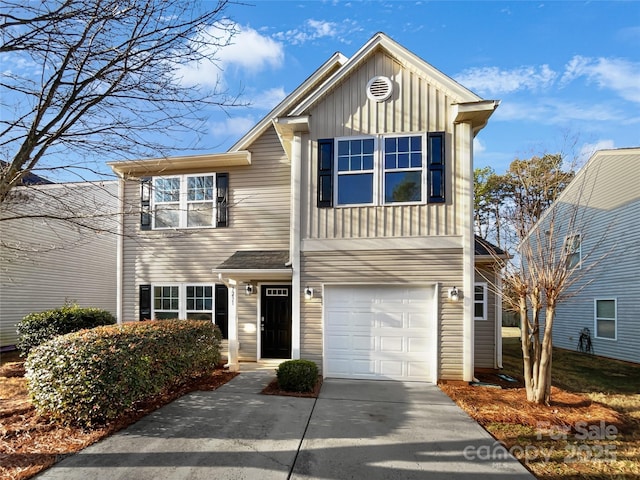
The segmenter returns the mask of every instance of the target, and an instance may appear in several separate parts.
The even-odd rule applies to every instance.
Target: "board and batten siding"
[[[302,175],[303,183],[301,197],[303,201],[301,211],[302,239],[320,239],[398,237],[444,235],[460,235],[459,202],[453,201],[453,197],[460,190],[457,178],[459,167],[455,152],[451,105],[460,100],[439,89],[420,73],[400,64],[385,52],[378,51],[341,82],[308,112],[312,120],[312,133],[305,136],[307,148],[303,149]],[[317,175],[317,139],[350,136],[436,132],[446,132],[446,182],[447,202],[440,204],[393,206],[369,206],[326,208],[316,209]],[[390,99],[380,103],[372,101],[366,96],[366,85],[375,75],[385,75],[393,81],[394,93]]]
[[[308,286],[314,288],[314,298],[306,300],[302,291],[297,293],[302,295],[301,306],[301,358],[312,360],[322,367],[323,338],[322,299],[323,285],[342,284],[358,284],[422,286],[429,286],[439,283],[445,285],[462,285],[462,249],[422,249],[418,250],[393,250],[301,252],[301,288]],[[439,317],[435,334],[439,336],[438,344],[439,378],[448,379],[461,379],[463,374],[462,302],[448,302],[446,288],[441,288],[438,307]]]
[[[475,283],[483,283],[487,284],[487,320],[474,320],[474,366],[477,368],[496,368],[496,326],[497,318],[496,311],[498,307],[495,290],[495,274],[492,270],[480,267],[476,267],[475,278]]]
[[[130,213],[125,216],[125,234],[123,238],[123,274],[122,278],[123,310],[123,321],[136,321],[138,317],[138,285],[143,284],[157,284],[175,282],[213,283],[220,282],[211,271],[238,250],[285,250],[289,249],[290,221],[290,164],[273,128],[269,128],[251,147],[252,162],[249,166],[219,167],[211,170],[187,171],[179,173],[209,173],[215,171],[229,173],[229,226],[218,228],[186,229],[141,231],[139,224],[140,183],[136,178],[125,182],[125,207]],[[255,324],[255,312],[250,321]],[[239,318],[240,323],[246,320]]]
[[[42,185],[16,188],[13,193],[18,195],[18,202],[4,204],[1,213],[3,217],[18,215],[35,215],[39,217],[1,221],[2,241],[0,245],[0,347],[11,346],[17,342],[16,325],[27,314],[60,307],[67,303],[76,303],[82,307],[95,307],[107,310],[116,316],[117,292],[116,250],[117,238],[117,182]],[[56,220],[54,216],[67,216],[70,211],[79,218],[78,223],[85,224],[90,228],[82,228],[71,222]]]

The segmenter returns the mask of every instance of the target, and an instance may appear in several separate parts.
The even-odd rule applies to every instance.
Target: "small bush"
[[[17,328],[18,339],[17,346],[23,356],[26,357],[32,349],[56,336],[94,327],[115,324],[117,319],[108,311],[95,308],[82,308],[77,305],[66,305],[59,308],[27,315],[18,323]]]
[[[45,413],[61,423],[88,426],[101,425],[121,415],[138,402],[153,396],[188,378],[198,376],[211,371],[220,361],[221,335],[219,329],[209,321],[175,320],[165,320],[99,327],[56,337],[32,350],[26,361],[26,375],[33,404],[40,413]]]
[[[318,367],[313,361],[299,359],[286,361],[280,364],[276,372],[279,388],[286,391],[297,392],[307,392],[312,391],[318,379]]]

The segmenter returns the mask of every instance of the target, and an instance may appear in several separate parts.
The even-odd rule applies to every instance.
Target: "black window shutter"
[[[318,152],[317,159],[318,163],[317,194],[317,208],[333,207],[333,159],[334,139],[320,139],[318,142]]]
[[[428,203],[445,203],[445,132],[434,132],[427,135],[427,160],[428,166],[427,170],[428,176]]]
[[[219,284],[215,284],[215,307],[214,322],[220,329],[224,339],[228,339],[228,289],[225,285]]]
[[[139,285],[139,320],[141,321],[151,319],[151,305],[152,301],[151,288],[151,284]]]
[[[151,194],[152,178],[148,177],[140,178],[141,190],[141,205],[140,226],[141,230],[151,230],[151,209],[150,204]]]
[[[217,216],[216,227],[224,227],[228,226],[228,208],[229,186],[229,173],[216,173],[217,206]]]

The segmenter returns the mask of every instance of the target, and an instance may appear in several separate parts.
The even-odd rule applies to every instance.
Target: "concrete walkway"
[[[534,479],[523,466],[497,446],[494,440],[434,385],[413,383],[325,380],[319,399],[260,395],[260,391],[275,375],[272,367],[245,372],[215,391],[189,394],[149,415],[128,428],[63,460],[37,477],[41,480],[198,479],[387,479]]]

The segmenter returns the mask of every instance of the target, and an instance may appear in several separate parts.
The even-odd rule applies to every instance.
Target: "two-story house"
[[[238,368],[238,362],[274,358],[304,358],[314,360],[328,377],[418,380],[457,379],[472,380],[474,365],[493,368],[499,365],[499,299],[474,272],[476,250],[486,271],[492,272],[492,246],[474,240],[472,221],[473,196],[473,139],[500,103],[477,96],[380,32],[349,59],[337,52],[225,153],[207,155],[118,162],[109,164],[121,179],[122,234],[119,249],[119,322],[151,318],[206,318],[219,324],[228,343],[228,366]]]

